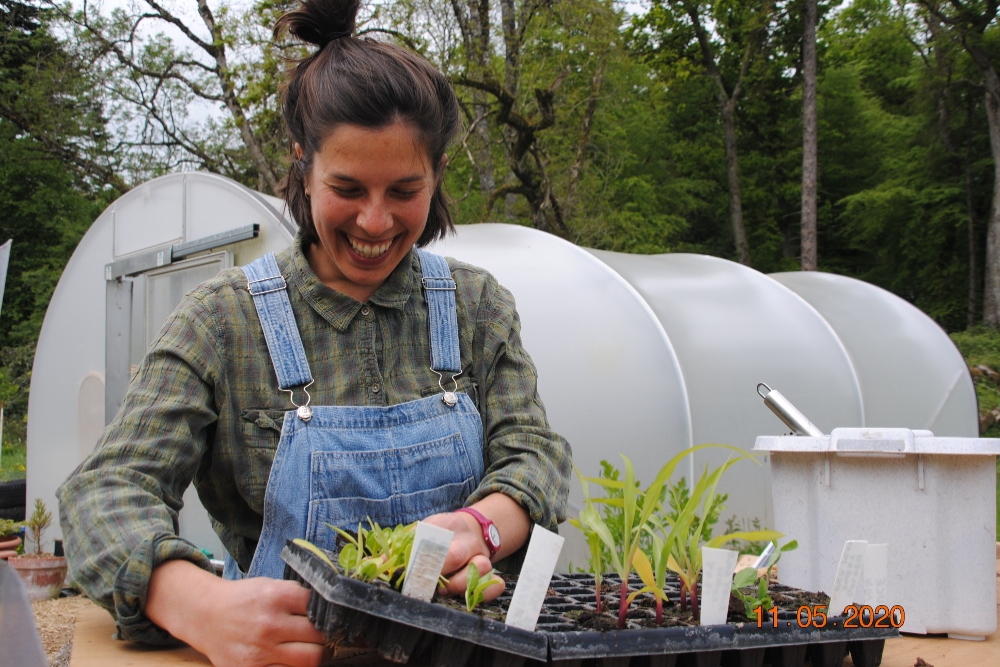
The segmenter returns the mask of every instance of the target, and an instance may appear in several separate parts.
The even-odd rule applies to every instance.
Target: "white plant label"
[[[564,543],[564,538],[535,524],[533,528],[521,572],[515,587],[505,620],[505,624],[529,631],[534,631],[559,556]]]
[[[836,574],[828,612],[829,617],[842,615],[845,607],[852,604],[862,602],[865,594],[864,588],[865,566],[868,545],[867,541],[850,540],[845,543]]]
[[[700,617],[700,625],[713,625],[726,623],[733,576],[739,554],[732,550],[702,547],[702,556],[703,560]]]
[[[887,576],[888,544],[868,544],[866,549],[864,573],[864,604],[871,606],[873,610],[877,606],[886,603],[887,595]]]
[[[434,594],[454,533],[446,529],[423,522],[419,522],[416,527],[405,580],[401,591],[403,595],[429,602]]]

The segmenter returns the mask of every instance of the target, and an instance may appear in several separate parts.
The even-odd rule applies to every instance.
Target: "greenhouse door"
[[[105,422],[110,423],[122,405],[129,381],[144,356],[149,345],[156,339],[164,322],[177,306],[185,294],[203,282],[216,276],[221,270],[233,266],[233,252],[223,251],[173,263],[134,275],[117,278],[107,282],[107,312],[105,411]],[[184,494],[184,506],[179,516],[179,532],[181,536],[221,559],[225,552],[192,485]]]

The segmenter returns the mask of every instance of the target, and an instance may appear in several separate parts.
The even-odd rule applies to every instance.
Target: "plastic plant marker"
[[[565,540],[562,536],[535,525],[533,529],[523,565],[515,587],[505,620],[506,624],[523,630],[534,631],[543,605],[556,564]]]
[[[725,624],[728,611],[729,601],[734,569],[739,555],[738,551],[706,547],[702,547],[702,579],[700,621],[701,625]]]
[[[454,533],[446,529],[420,521],[415,528],[414,540],[401,593],[406,596],[429,602],[434,594]]]
[[[864,579],[864,604],[874,607],[887,603],[887,596],[888,580],[887,575],[888,553],[888,544],[868,544],[865,556]]]
[[[864,596],[864,571],[868,542],[860,540],[849,540],[845,543],[839,563],[834,583],[828,612],[830,616],[840,616],[848,605],[861,602]]]

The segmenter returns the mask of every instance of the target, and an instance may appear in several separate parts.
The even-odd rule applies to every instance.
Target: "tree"
[[[803,61],[802,72],[802,140],[803,148],[802,167],[801,266],[802,270],[817,270],[817,193],[818,167],[817,144],[817,112],[816,105],[817,83],[816,37],[817,15],[817,0],[804,0],[804,20],[802,57]]]
[[[0,320],[0,402],[3,406],[7,434],[22,439],[33,354],[47,305],[65,264],[92,221],[127,185],[115,173],[101,108],[83,68],[50,32],[51,13],[29,4],[0,0],[0,13],[6,30],[0,44],[0,210],[0,236],[14,240],[4,295],[3,316]]]
[[[713,83],[723,131],[730,221],[737,262],[750,265],[750,251],[744,219],[738,150],[737,111],[743,95],[745,82],[751,67],[768,42],[774,9],[772,0],[755,0],[748,2],[681,0],[654,0],[652,8],[636,26],[651,33],[653,38],[647,42],[652,52],[676,63],[699,62],[702,71]]]
[[[989,128],[990,144],[994,164],[993,199],[987,226],[986,259],[984,267],[985,281],[983,300],[983,320],[989,326],[1000,329],[1000,78],[994,65],[998,56],[996,20],[998,8],[998,0],[920,0],[921,5],[943,25],[949,29],[966,50],[978,70],[985,93],[985,110]]]
[[[258,110],[267,118],[266,109],[254,109],[254,104],[276,106],[277,85],[261,98],[251,69],[266,58],[270,42],[255,17],[271,8],[267,4],[241,14],[223,6],[215,12],[205,0],[197,0],[197,18],[181,14],[154,0],[146,0],[127,9],[116,8],[106,17],[86,2],[74,13],[68,6],[52,5],[53,9],[75,32],[79,56],[89,62],[103,83],[103,92],[116,111],[116,125],[127,135],[126,146],[133,161],[129,167],[137,181],[163,171],[195,167],[220,173],[275,194],[279,190],[278,157],[268,151],[270,145],[282,143],[263,133],[253,117]],[[191,116],[200,105],[209,119],[199,121]],[[221,108],[226,114],[221,120],[212,113]],[[268,63],[277,70],[277,58]]]
[[[87,74],[85,63],[65,49],[48,29],[52,13],[27,2],[0,0],[0,23],[3,27],[3,37],[0,41],[0,119],[20,133],[32,137],[36,147],[94,187],[110,186],[122,194],[130,187],[118,176],[115,156],[120,146],[114,144],[106,131],[102,102],[94,93],[95,83]]]

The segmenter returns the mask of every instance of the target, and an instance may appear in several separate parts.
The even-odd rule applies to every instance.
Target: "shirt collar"
[[[344,331],[363,306],[359,301],[327,286],[320,281],[310,266],[302,250],[300,240],[297,236],[292,246],[287,280],[296,287],[303,297],[317,313],[340,331]],[[419,262],[415,250],[411,249],[386,280],[369,299],[370,303],[383,307],[401,309],[405,306],[416,282],[414,275],[414,264],[419,274]]]

